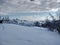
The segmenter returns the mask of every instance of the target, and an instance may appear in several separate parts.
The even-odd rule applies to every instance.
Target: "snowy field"
[[[45,28],[41,28],[41,27],[26,27],[26,26],[14,25],[14,24],[4,24],[2,25],[2,24],[0,24],[0,45],[60,45],[60,35],[57,32],[51,32],[51,31],[48,31],[48,29]],[[3,27],[4,29],[2,29]],[[3,26],[4,26],[4,27]]]

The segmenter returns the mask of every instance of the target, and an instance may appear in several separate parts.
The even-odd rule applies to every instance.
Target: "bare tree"
[[[56,20],[54,16],[50,13],[49,12],[50,17],[54,20]]]

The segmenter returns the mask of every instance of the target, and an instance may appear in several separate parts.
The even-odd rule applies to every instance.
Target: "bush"
[[[37,21],[33,24],[36,26],[40,27],[40,23]]]
[[[47,28],[51,31],[54,31],[55,28],[58,32],[59,34],[60,32],[60,20],[56,20],[54,21],[50,21],[52,22],[48,21],[46,23],[42,24],[42,27],[46,27]]]

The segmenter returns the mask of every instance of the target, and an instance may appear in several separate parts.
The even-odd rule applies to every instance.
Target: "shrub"
[[[33,24],[36,26],[40,27],[40,23],[37,21]]]

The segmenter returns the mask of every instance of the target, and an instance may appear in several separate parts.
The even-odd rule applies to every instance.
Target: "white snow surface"
[[[17,25],[11,24],[0,24],[0,45],[60,45],[60,35],[58,33],[54,32],[48,31],[48,29],[40,27],[29,27]],[[2,29],[3,28],[5,29]]]

